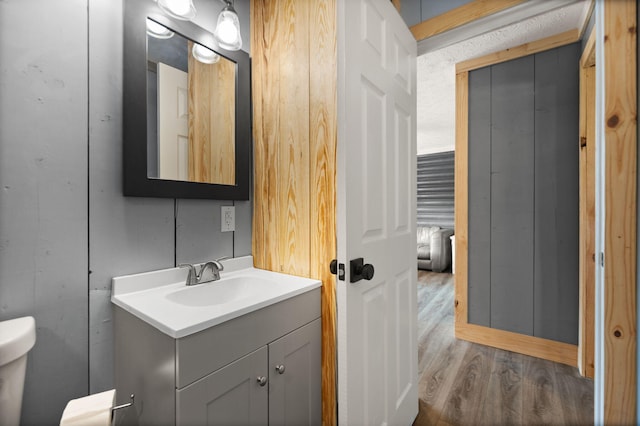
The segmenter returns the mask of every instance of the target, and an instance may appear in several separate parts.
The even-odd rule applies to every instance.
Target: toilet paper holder
[[[122,409],[130,407],[134,405],[135,401],[135,394],[131,394],[130,397],[130,402],[128,403],[122,404],[111,408],[111,417],[114,418],[115,414],[116,411]]]

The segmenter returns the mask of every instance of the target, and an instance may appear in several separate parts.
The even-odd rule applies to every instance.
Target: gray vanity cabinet
[[[269,425],[321,425],[321,320],[317,319],[277,340],[269,345]]]
[[[135,392],[135,406],[118,414],[117,425],[202,425],[207,424],[236,425],[319,425],[321,421],[321,346],[320,288],[309,291],[193,334],[175,339],[119,307],[115,306],[115,353],[116,387],[118,403],[126,402],[126,396]]]
[[[263,347],[177,392],[177,424],[184,425],[267,425],[268,413],[268,387],[259,385],[257,378],[267,373],[267,347]]]
[[[321,403],[320,384],[321,380],[320,359],[321,323],[318,319],[257,350],[184,388],[177,391],[177,425],[203,425],[207,424],[232,425],[310,425],[320,424],[321,414]]]

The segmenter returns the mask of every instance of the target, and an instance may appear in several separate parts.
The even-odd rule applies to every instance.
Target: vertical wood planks
[[[578,121],[578,79],[579,43],[569,45],[535,54],[535,92],[534,223],[534,289],[533,336],[574,344],[578,343],[578,303],[579,298],[578,271],[578,241],[579,219],[578,200],[579,190],[578,149],[576,145],[579,130],[575,125]]]
[[[637,3],[632,1],[604,1],[604,97],[604,128],[605,160],[604,194],[606,217],[604,239],[605,260],[604,279],[604,358],[605,365],[604,384],[604,421],[608,424],[636,424],[636,352],[637,332],[636,328],[637,242],[636,184],[637,168],[637,87],[636,73],[637,43]]]
[[[193,42],[188,41],[189,93],[188,99],[189,109],[189,180],[199,182],[235,185],[235,162],[229,159],[235,159],[235,95],[236,67],[234,63],[222,57],[215,64],[204,64],[193,57],[192,52]]]
[[[336,86],[337,82],[336,41],[336,0],[315,1],[279,0],[267,2],[252,1],[251,28],[253,55],[254,157],[254,181],[253,250],[255,267],[322,279],[322,321],[323,345],[322,362],[323,424],[336,424],[335,362],[335,281],[329,270],[329,263],[335,256],[335,174],[337,126]]]
[[[277,181],[278,191],[276,203],[277,209],[278,233],[276,243],[278,258],[277,271],[292,274],[308,276],[309,272],[309,127],[309,9],[310,1],[280,0],[278,6],[280,10],[278,32],[280,39],[278,58],[280,62],[279,109],[281,119],[278,128],[279,135],[277,140],[278,160],[274,166],[278,168],[279,177]]]
[[[277,251],[274,245],[278,235],[277,208],[277,181],[278,177],[277,162],[277,146],[279,122],[279,94],[280,68],[278,56],[280,42],[278,28],[280,8],[277,2],[251,1],[251,34],[254,51],[252,55],[252,81],[254,132],[254,198],[252,250],[256,267],[275,271],[278,263]]]
[[[310,277],[322,279],[322,328],[323,332],[322,349],[323,424],[332,425],[336,423],[336,300],[335,277],[330,273],[329,266],[332,259],[336,257],[336,216],[336,155],[337,133],[337,95],[336,18],[336,0],[311,2],[309,55],[310,59],[310,153],[309,157],[310,183],[309,193],[310,197]]]
[[[468,305],[468,319],[470,323],[491,327],[491,272],[489,267],[491,259],[491,108],[487,107],[491,102],[491,68],[487,67],[469,73],[469,122],[468,126],[469,138],[468,145],[469,161],[468,165],[469,173],[468,226],[469,237],[468,246],[468,298],[474,302]]]
[[[534,154],[534,57],[529,56],[492,66],[492,86],[491,109],[492,124],[491,179],[491,284],[491,326],[495,328],[529,335],[533,335],[533,278]]]

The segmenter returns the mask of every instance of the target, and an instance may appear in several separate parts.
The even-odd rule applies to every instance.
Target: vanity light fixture
[[[147,29],[146,31],[148,35],[160,39],[167,39],[171,38],[174,34],[174,32],[150,19],[147,19],[146,27]]]
[[[239,21],[237,14],[233,7],[231,0],[223,0],[226,5],[219,14],[216,28],[214,34],[220,46],[225,49],[233,51],[238,51],[242,46],[242,42]]]
[[[174,18],[181,20],[192,20],[196,15],[196,10],[192,0],[157,0],[158,5],[165,13]]]
[[[193,43],[192,54],[199,62],[206,64],[212,64],[216,63],[220,60],[220,56],[212,50],[206,47],[196,43]]]

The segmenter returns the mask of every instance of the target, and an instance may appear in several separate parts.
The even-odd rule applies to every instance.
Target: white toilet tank
[[[17,426],[20,422],[21,408],[27,359],[27,354],[34,345],[36,339],[34,318],[29,316],[0,322],[0,425]]]

